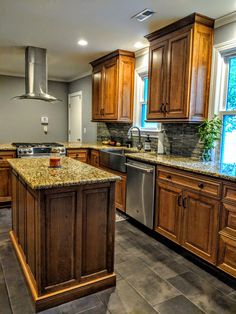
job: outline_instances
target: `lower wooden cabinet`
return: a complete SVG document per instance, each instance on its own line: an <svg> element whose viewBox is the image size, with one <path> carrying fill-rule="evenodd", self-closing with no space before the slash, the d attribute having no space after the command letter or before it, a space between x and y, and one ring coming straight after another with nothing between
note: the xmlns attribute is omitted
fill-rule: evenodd
<svg viewBox="0 0 236 314"><path fill-rule="evenodd" d="M118 172L104 167L100 167L101 169L112 173L121 177L121 179L120 181L116 181L115 194L115 204L116 208L124 212L126 212L126 181L127 177L125 173Z"/></svg>
<svg viewBox="0 0 236 314"><path fill-rule="evenodd" d="M10 203L11 201L11 189L10 170L9 165L7 161L7 159L13 158L16 156L16 152L14 151L0 151L0 206L6 203Z"/></svg>
<svg viewBox="0 0 236 314"><path fill-rule="evenodd" d="M225 184L223 188L223 199L224 201L222 207L222 211L220 225L220 231L219 233L220 237L219 244L218 263L218 267L224 271L236 277L236 185L227 185Z"/></svg>
<svg viewBox="0 0 236 314"><path fill-rule="evenodd" d="M180 243L180 235L181 213L181 203L180 205L182 189L165 183L157 182L156 204L157 208L155 222L155 230L166 237L175 242Z"/></svg>
<svg viewBox="0 0 236 314"><path fill-rule="evenodd" d="M126 175L119 173L115 173L118 174L121 178L121 180L116 182L115 197L115 206L120 210L125 212L126 210Z"/></svg>
<svg viewBox="0 0 236 314"><path fill-rule="evenodd" d="M71 158L75 159L79 161L87 163L89 161L88 158L88 150L86 149L67 149L67 156Z"/></svg>
<svg viewBox="0 0 236 314"><path fill-rule="evenodd" d="M179 171L166 167L159 167L157 174L156 197L155 224L155 231L163 235L173 241L179 244L188 250L209 262L215 265L217 260L218 240L220 204L220 200L218 196L218 190L220 193L220 181L210 179L206 182L202 183L203 177L183 171ZM186 181L190 182L189 187L187 187ZM210 185L216 189L209 189ZM216 195L215 197L210 195Z"/></svg>
<svg viewBox="0 0 236 314"><path fill-rule="evenodd" d="M207 197L195 192L187 191L183 191L183 221L182 225L183 229L182 242L182 246L211 263L216 264L217 245L217 241L219 225L219 212L220 202L210 197Z"/></svg>
<svg viewBox="0 0 236 314"><path fill-rule="evenodd" d="M90 152L90 163L92 166L99 167L100 163L99 158L100 154L98 150L92 149Z"/></svg>

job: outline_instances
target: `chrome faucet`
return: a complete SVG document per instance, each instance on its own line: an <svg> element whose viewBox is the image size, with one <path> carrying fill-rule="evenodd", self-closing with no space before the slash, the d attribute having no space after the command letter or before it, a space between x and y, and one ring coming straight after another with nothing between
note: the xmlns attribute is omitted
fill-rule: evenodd
<svg viewBox="0 0 236 314"><path fill-rule="evenodd" d="M137 149L140 150L141 150L143 145L142 146L141 139L141 133L140 129L136 126L132 126L128 131L128 138L131 139L132 139L132 131L133 129L137 129L138 131L139 142L137 146Z"/></svg>

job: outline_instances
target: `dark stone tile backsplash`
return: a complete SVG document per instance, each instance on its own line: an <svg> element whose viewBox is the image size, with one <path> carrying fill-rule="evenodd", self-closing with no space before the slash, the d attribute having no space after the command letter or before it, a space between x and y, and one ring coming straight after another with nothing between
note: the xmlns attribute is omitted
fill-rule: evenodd
<svg viewBox="0 0 236 314"><path fill-rule="evenodd" d="M179 156L192 157L198 159L201 157L203 148L199 140L199 137L197 133L197 128L200 124L180 123L170 123L166 124L162 124L162 128L164 131L164 149L166 154L179 155ZM98 142L102 142L103 140L110 139L121 142L121 144L125 145L127 140L128 140L127 133L132 124L110 123L105 123L99 122L97 129L97 138ZM150 137L152 144L152 149L157 151L158 138L154 137ZM133 137L133 145L135 146L138 141L138 137ZM142 137L142 142L144 143L146 137Z"/></svg>

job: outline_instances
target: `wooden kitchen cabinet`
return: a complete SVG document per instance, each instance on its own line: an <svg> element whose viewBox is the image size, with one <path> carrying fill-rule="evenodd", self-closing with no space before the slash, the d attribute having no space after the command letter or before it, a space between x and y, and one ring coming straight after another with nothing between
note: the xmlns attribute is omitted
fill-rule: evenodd
<svg viewBox="0 0 236 314"><path fill-rule="evenodd" d="M133 115L134 71L134 66L135 60L133 52L121 50L117 50L109 54L90 63L93 68L92 81L93 79L92 88L92 121L117 122L132 122Z"/></svg>
<svg viewBox="0 0 236 314"><path fill-rule="evenodd" d="M67 149L67 154L66 152L67 157L69 157L77 160L83 162L88 163L88 150L86 149Z"/></svg>
<svg viewBox="0 0 236 314"><path fill-rule="evenodd" d="M183 195L183 222L182 226L183 230L182 241L182 246L211 263L215 264L216 260L217 248L217 242L219 226L219 214L220 202L217 200L207 196L204 196L198 193L184 190Z"/></svg>
<svg viewBox="0 0 236 314"><path fill-rule="evenodd" d="M220 224L220 230L219 234L220 238L219 244L218 263L218 267L224 271L236 277L236 184L224 184L223 189L223 197L222 212Z"/></svg>
<svg viewBox="0 0 236 314"><path fill-rule="evenodd" d="M99 167L100 163L99 161L100 157L100 154L98 150L92 149L90 153L90 163L92 166Z"/></svg>
<svg viewBox="0 0 236 314"><path fill-rule="evenodd" d="M14 151L0 151L0 206L6 206L6 203L10 204L11 200L11 185L10 172L9 165L7 161L7 159L14 158L16 157L16 152Z"/></svg>
<svg viewBox="0 0 236 314"><path fill-rule="evenodd" d="M123 173L116 171L110 169L105 167L100 167L101 169L112 173L116 175L121 177L121 180L117 181L116 180L115 193L115 204L116 208L124 212L126 212L126 187L127 177L126 173Z"/></svg>
<svg viewBox="0 0 236 314"><path fill-rule="evenodd" d="M150 43L149 60L149 85L148 108L147 119L151 121L169 122L184 121L202 121L207 118L210 80L214 20L209 18L195 13L189 16L152 33L146 36Z"/></svg>
<svg viewBox="0 0 236 314"><path fill-rule="evenodd" d="M165 236L171 240L175 242L180 243L180 237L181 213L181 209L182 189L178 187L165 183L157 182L156 205L158 209L156 212L155 223L155 231L156 231Z"/></svg>
<svg viewBox="0 0 236 314"><path fill-rule="evenodd" d="M200 175L193 174L186 171L177 170L167 167L158 167L157 172L156 202L155 221L155 231L174 241L193 253L213 264L216 264L218 244L218 240L221 186L220 181L204 177Z"/></svg>

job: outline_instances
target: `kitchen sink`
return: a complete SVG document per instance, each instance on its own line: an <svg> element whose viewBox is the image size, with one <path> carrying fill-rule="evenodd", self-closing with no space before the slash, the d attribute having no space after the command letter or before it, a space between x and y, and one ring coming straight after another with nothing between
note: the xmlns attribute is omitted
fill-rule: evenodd
<svg viewBox="0 0 236 314"><path fill-rule="evenodd" d="M113 170L121 172L126 173L126 167L125 163L127 162L127 157L124 155L127 153L135 153L135 151L127 150L129 149L125 149L107 148L109 149L104 149L100 151L100 164L105 167Z"/></svg>

